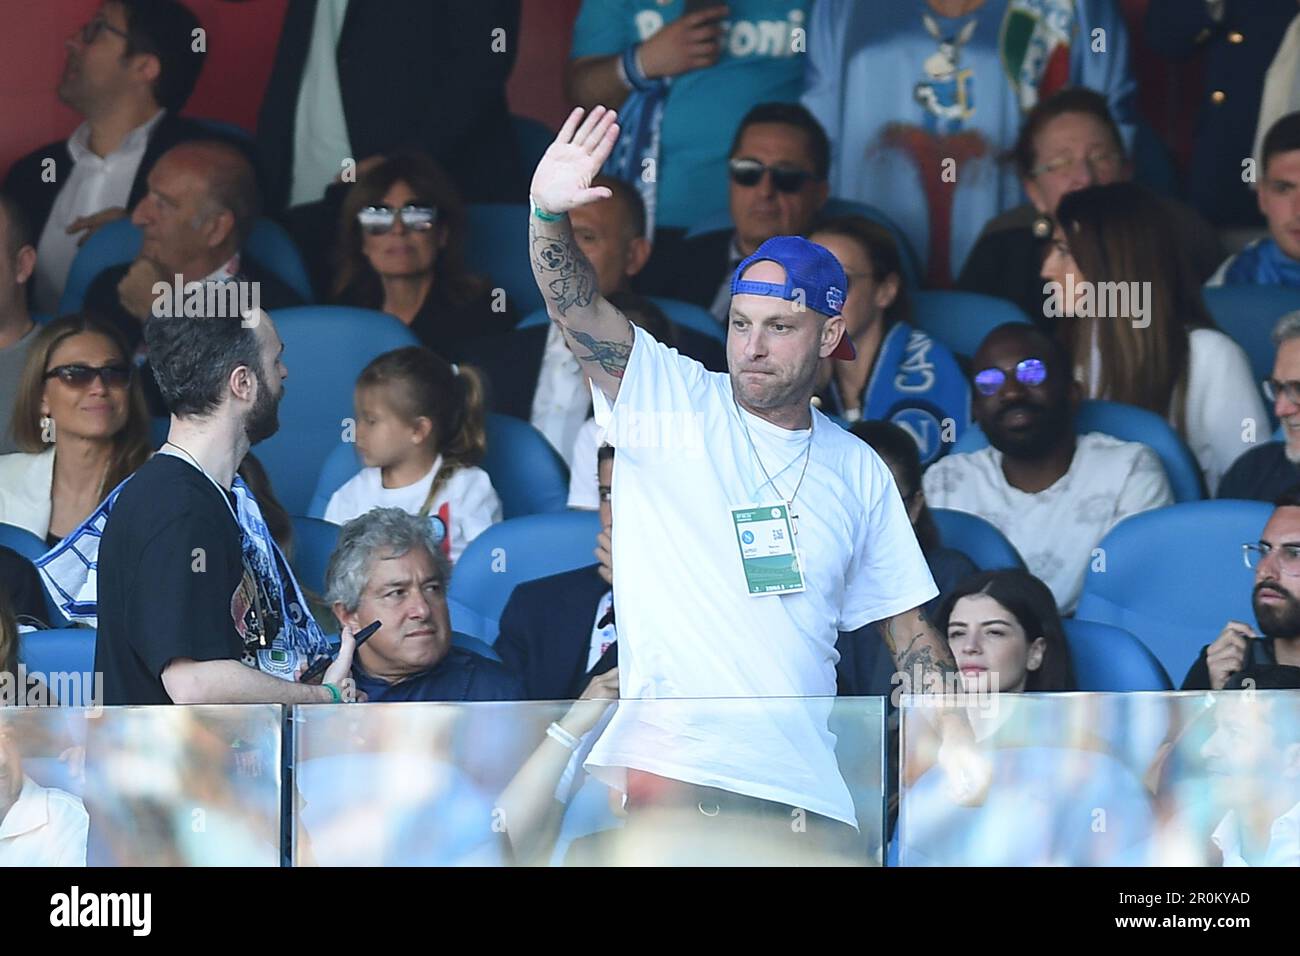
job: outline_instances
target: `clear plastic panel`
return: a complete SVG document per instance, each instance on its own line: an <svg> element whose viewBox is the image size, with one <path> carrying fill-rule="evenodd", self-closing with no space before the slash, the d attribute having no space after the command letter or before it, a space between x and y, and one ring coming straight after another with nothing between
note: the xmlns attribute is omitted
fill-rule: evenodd
<svg viewBox="0 0 1300 956"><path fill-rule="evenodd" d="M1257 691L1103 694L995 694L939 705L920 698L903 698L901 712L901 790L896 851L900 865L1143 866L1300 865L1300 691Z"/></svg>
<svg viewBox="0 0 1300 956"><path fill-rule="evenodd" d="M772 863L880 865L883 824L883 698L622 701L441 704L395 703L353 707L301 706L293 710L295 805L293 863L297 865L684 865ZM811 756L809 766L827 767L826 779L806 788L799 782L805 767L775 767L750 759L749 749L768 729L803 725L824 733L828 748ZM596 739L609 733L618 710L621 723L669 735L685 726L696 728L697 738L664 736L637 748L636 765L658 772L632 771L630 780L609 760L604 769L594 769L590 752ZM690 754L700 748L722 751L711 778ZM826 809L827 793L842 798L839 821L801 805Z"/></svg>

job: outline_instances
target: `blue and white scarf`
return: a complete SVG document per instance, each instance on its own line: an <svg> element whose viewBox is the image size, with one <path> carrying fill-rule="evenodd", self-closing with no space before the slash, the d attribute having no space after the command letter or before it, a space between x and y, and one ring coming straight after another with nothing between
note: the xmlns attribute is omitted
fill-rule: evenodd
<svg viewBox="0 0 1300 956"><path fill-rule="evenodd" d="M289 681L318 659L330 653L328 642L312 616L287 561L272 538L254 496L238 474L231 485L237 504L235 511L241 534L241 547L245 573L254 575L259 591L279 605L271 609L280 625L265 647L257 647L254 655L245 654L245 663L255 664L262 671ZM117 486L88 518L36 563L46 588L66 616L72 621L97 627L97 562L100 542L110 513L129 478ZM279 567L285 570L287 580L280 574Z"/></svg>
<svg viewBox="0 0 1300 956"><path fill-rule="evenodd" d="M660 145L660 133L669 84L666 79L650 79L641 74L635 58L637 48L633 46L625 51L622 58L624 72L633 88L619 110L618 119L621 135L603 169L604 174L627 182L637 189L643 200L646 212L646 238L651 238L654 230Z"/></svg>
<svg viewBox="0 0 1300 956"><path fill-rule="evenodd" d="M1246 284L1287 286L1295 288L1300 287L1300 264L1285 254L1274 240L1270 237L1251 244L1241 251L1228 267L1223 280L1224 285Z"/></svg>
<svg viewBox="0 0 1300 956"><path fill-rule="evenodd" d="M861 402L860 419L890 421L904 428L916 441L923 467L947 453L968 427L971 419L971 399L968 381L952 352L926 333L899 321L891 328L882 341ZM846 406L833 379L830 388L836 415Z"/></svg>

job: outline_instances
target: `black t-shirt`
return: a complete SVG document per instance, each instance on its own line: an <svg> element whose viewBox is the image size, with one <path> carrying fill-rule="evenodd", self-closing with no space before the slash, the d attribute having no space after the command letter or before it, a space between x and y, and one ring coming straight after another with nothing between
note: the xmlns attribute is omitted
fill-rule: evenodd
<svg viewBox="0 0 1300 956"><path fill-rule="evenodd" d="M41 581L33 564L20 554L6 547L0 546L0 590L5 590L15 617L31 617L45 623L47 612Z"/></svg>
<svg viewBox="0 0 1300 956"><path fill-rule="evenodd" d="M1248 653L1241 674L1258 668L1276 666L1276 655L1272 638L1260 637L1251 640L1248 646ZM1182 683L1180 690L1212 690L1207 658L1209 645L1205 645L1201 651L1196 661L1189 670Z"/></svg>
<svg viewBox="0 0 1300 956"><path fill-rule="evenodd" d="M98 552L98 630L95 667L104 679L104 704L172 704L160 677L168 662L179 657L202 661L245 658L245 648L235 621L245 602L240 529L232 513L233 494L223 503L223 492L194 466L174 456L160 453L144 464L121 492L110 514Z"/></svg>
<svg viewBox="0 0 1300 956"><path fill-rule="evenodd" d="M1300 467L1286 459L1285 442L1269 442L1238 457L1220 482L1216 497L1226 499L1260 500L1270 502L1300 482Z"/></svg>

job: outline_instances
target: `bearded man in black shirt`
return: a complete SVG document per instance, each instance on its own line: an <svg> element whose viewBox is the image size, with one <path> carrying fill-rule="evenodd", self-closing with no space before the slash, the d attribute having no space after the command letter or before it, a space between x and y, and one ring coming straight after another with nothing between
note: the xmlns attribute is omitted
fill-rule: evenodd
<svg viewBox="0 0 1300 956"><path fill-rule="evenodd" d="M256 502L235 471L251 446L275 433L286 370L282 360L283 345L269 316L259 311L247 318L149 318L144 333L160 391L173 416L167 443L114 494L98 552L98 635L95 668L104 674L104 704L226 703L247 702L308 703L355 699L350 673L354 643L352 629L343 629L341 650L318 686L296 682L303 671L330 651L283 556L271 538Z"/></svg>

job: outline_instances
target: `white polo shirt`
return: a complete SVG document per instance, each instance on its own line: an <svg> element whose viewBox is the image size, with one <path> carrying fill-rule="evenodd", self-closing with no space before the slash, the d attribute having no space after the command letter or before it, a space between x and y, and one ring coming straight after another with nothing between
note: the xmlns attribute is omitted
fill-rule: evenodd
<svg viewBox="0 0 1300 956"><path fill-rule="evenodd" d="M836 690L836 635L922 605L937 593L889 470L867 445L813 409L812 450L794 505L806 591L781 595L749 596L731 509L789 498L803 464L809 430L788 431L736 408L730 378L666 348L640 328L612 411L603 394L595 393L598 420L607 425L606 440L617 448L612 488L615 604L618 610L620 706L586 762L590 770L612 786L624 787L626 768L795 806L854 825L853 803L838 769L827 721ZM779 495L766 486L755 452L780 488ZM749 700L671 700L667 698L745 698Z"/></svg>
<svg viewBox="0 0 1300 956"><path fill-rule="evenodd" d="M17 801L0 822L0 868L43 866L86 866L89 817L81 800L65 791L40 786L24 774L23 787Z"/></svg>

